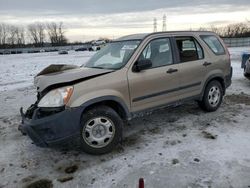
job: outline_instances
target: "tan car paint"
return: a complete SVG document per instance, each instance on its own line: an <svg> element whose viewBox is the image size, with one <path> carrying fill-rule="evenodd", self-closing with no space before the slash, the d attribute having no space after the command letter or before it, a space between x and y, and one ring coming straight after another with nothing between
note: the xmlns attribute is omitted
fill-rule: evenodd
<svg viewBox="0 0 250 188"><path fill-rule="evenodd" d="M72 96L67 105L69 107L77 107L95 98L106 96L116 96L124 102L130 112L134 112L162 105L189 97L200 95L205 86L205 84L208 78L213 75L218 74L225 76L230 74L230 62L228 54L224 55L215 56L203 40L199 39L200 34L205 35L203 34L214 35L210 32L169 32L167 33L157 33L153 35L150 35L143 40L126 65L119 70L100 76L74 85L74 91ZM171 36L193 36L200 44L204 51L204 59L169 65L150 69L139 72L133 72L132 67L147 44L154 39L164 37L169 37ZM171 92L142 100L134 101L133 100L139 97L172 89L196 83L198 84L196 86ZM166 71L170 68L178 69L178 72L171 74L167 74ZM211 66L204 66L203 62L211 62Z"/></svg>
<svg viewBox="0 0 250 188"><path fill-rule="evenodd" d="M130 109L130 100L128 88L127 73L127 67L126 69L125 67L121 69L111 73L98 77L83 82L77 83L79 84L74 85L74 91L69 102L68 102L67 106L72 107L77 107L92 99L105 96L115 96L119 98L127 105L128 109Z"/></svg>

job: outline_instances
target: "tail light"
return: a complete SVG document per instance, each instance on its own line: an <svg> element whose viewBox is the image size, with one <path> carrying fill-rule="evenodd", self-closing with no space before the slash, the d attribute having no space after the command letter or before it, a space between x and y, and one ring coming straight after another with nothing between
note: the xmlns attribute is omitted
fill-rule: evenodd
<svg viewBox="0 0 250 188"><path fill-rule="evenodd" d="M227 53L229 56L229 60L231 63L231 55L228 49L228 47L229 46L225 45L225 49Z"/></svg>

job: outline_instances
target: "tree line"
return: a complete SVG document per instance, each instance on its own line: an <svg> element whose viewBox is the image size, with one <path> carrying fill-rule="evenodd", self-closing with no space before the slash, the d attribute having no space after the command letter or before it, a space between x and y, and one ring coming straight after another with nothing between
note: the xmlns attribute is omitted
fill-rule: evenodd
<svg viewBox="0 0 250 188"><path fill-rule="evenodd" d="M66 30L62 22L52 22L48 23L36 22L26 26L26 27L8 24L0 23L0 48L7 48L30 47L42 47L46 45L57 46L62 46L68 44L68 41L65 35ZM236 37L250 37L250 21L248 21L243 23L231 24L224 27L218 27L212 26L209 28L200 28L197 30L204 31L212 31L216 33L222 37L227 37L231 38Z"/></svg>
<svg viewBox="0 0 250 188"><path fill-rule="evenodd" d="M250 22L245 22L247 23L241 23L231 24L224 27L218 27L212 26L209 28L202 28L202 27L197 30L204 31L211 31L217 33L219 36L227 38L237 38L246 37L250 37L250 25L249 27Z"/></svg>
<svg viewBox="0 0 250 188"><path fill-rule="evenodd" d="M39 22L35 22L35 23L30 24L26 27L8 24L4 23L0 23L0 48L13 48L30 46L35 47L43 47L46 43L50 43L51 46L60 46L65 45L69 42L65 36L66 29L64 27L63 22L55 23L57 22L43 23Z"/></svg>

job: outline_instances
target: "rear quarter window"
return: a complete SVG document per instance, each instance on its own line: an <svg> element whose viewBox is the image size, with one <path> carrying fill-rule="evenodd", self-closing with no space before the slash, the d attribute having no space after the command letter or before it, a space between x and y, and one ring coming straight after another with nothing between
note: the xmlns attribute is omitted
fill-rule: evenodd
<svg viewBox="0 0 250 188"><path fill-rule="evenodd" d="M223 46L217 37L212 35L201 35L200 37L216 55L221 55L225 54L225 50Z"/></svg>
<svg viewBox="0 0 250 188"><path fill-rule="evenodd" d="M203 50L199 43L193 37L187 36L180 36L176 37L175 38L176 44L178 49L180 60L181 63L186 62L199 60L204 58Z"/></svg>

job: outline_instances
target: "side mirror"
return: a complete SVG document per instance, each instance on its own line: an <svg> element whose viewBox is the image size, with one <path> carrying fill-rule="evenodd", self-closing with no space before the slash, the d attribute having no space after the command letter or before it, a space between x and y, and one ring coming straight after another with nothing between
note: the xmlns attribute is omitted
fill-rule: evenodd
<svg viewBox="0 0 250 188"><path fill-rule="evenodd" d="M140 60L135 63L134 70L136 72L141 72L139 71L147 69L151 67L152 67L152 63L151 60L147 59L143 59L145 60Z"/></svg>

